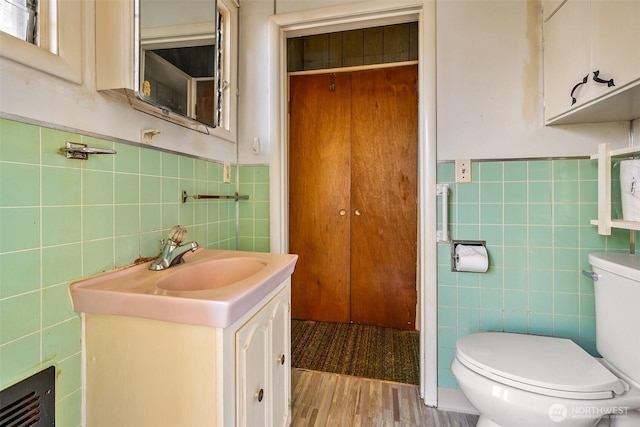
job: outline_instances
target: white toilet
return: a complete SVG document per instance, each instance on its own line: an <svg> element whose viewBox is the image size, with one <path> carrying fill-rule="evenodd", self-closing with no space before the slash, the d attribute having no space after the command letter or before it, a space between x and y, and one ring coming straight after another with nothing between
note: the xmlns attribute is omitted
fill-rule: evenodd
<svg viewBox="0 0 640 427"><path fill-rule="evenodd" d="M494 332L479 333L462 337L456 343L456 354L451 367L460 389L481 414L477 427L556 426L640 426L640 306L640 255L598 253L588 255L594 272L596 309L596 346L603 359L595 359L571 340L551 337Z"/></svg>

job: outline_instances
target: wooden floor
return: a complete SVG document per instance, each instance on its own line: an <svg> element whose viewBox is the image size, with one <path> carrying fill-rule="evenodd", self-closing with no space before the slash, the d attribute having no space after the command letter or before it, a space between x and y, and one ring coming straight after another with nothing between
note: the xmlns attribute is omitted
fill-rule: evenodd
<svg viewBox="0 0 640 427"><path fill-rule="evenodd" d="M292 427L322 427L326 426L337 427L399 426L406 427L420 426L439 427L471 427L476 425L478 416L440 411L425 406L420 398L417 386L322 372L292 369Z"/></svg>

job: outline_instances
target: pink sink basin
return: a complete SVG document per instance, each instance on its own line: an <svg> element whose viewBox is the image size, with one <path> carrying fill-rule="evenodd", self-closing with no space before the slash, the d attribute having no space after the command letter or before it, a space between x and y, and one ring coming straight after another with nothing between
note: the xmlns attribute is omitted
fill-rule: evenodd
<svg viewBox="0 0 640 427"><path fill-rule="evenodd" d="M157 281L156 285L158 288L170 291L197 291L222 287L232 285L256 274L267 266L267 262L263 259L247 257L236 257L232 258L216 259L203 262L188 264L184 264L185 268L179 269L175 269L172 274L168 275Z"/></svg>
<svg viewBox="0 0 640 427"><path fill-rule="evenodd" d="M251 309L292 274L297 260L297 255L201 249L184 256L184 263L161 271L150 271L147 263L92 277L73 283L70 288L74 309L79 312L118 315L223 328L230 325Z"/></svg>

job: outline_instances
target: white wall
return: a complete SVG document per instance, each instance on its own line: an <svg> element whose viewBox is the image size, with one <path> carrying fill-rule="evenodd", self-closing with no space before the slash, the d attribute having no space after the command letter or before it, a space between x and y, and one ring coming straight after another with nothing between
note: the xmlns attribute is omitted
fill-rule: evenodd
<svg viewBox="0 0 640 427"><path fill-rule="evenodd" d="M538 1L441 0L437 2L438 70L438 159L443 160L459 158L474 159L586 155L594 152L597 142L610 142L615 146L626 146L629 140L628 123L543 127L540 5ZM192 131L134 110L126 104L95 91L94 5L92 0L86 0L82 32L84 43L84 80L82 85L76 85L4 59L0 60L0 112L133 142L139 141L141 129L154 128L163 131L152 140L156 146L202 157L228 161L235 161L235 144ZM269 103L272 77L269 73L269 49L268 18L275 11L282 13L328 7L357 2L341 0L242 0L240 11L241 28L240 53L239 162L246 164L265 164L269 162L271 128L275 125ZM252 149L254 136L261 139L261 153L255 156Z"/></svg>
<svg viewBox="0 0 640 427"><path fill-rule="evenodd" d="M522 1L472 0L438 0L437 5L437 38L438 42L437 71L437 136L439 161L460 158L485 159L580 156L595 153L599 142L610 142L615 148L629 144L629 122L548 127L543 125L543 100L541 3L537 0ZM278 124L270 120L269 99L268 54L270 47L266 22L275 9L278 14L356 3L352 1L326 0L241 0L241 85L239 141L240 163L267 163L269 158L269 128ZM257 135L262 139L262 154L256 157L251 151L252 139Z"/></svg>
<svg viewBox="0 0 640 427"><path fill-rule="evenodd" d="M543 125L542 27L540 2L531 1L439 1L438 10L438 158L443 161L458 158L486 159L491 158L519 158L586 155L597 152L596 145L601 142L609 142L616 146L627 146L629 141L629 122L549 127Z"/></svg>
<svg viewBox="0 0 640 427"><path fill-rule="evenodd" d="M93 134L97 134L132 142L140 142L140 130L149 128L161 130L162 133L154 137L153 145L166 149L173 150L204 158L234 162L236 158L236 148L235 144L176 125L135 110L128 104L114 99L95 90L95 17L94 0L83 0L83 28L79 29L79 35L83 41L83 84L77 85L0 57L0 112L6 117L20 117L61 127L75 129Z"/></svg>
<svg viewBox="0 0 640 427"><path fill-rule="evenodd" d="M270 110L269 104L271 87L269 82L273 76L270 76L269 57L270 47L268 43L268 17L273 14L273 0L242 0L239 12L240 29L239 82L240 86L238 139L239 143L239 161L243 164L268 164L271 143L270 138L272 127L277 125L273 117L274 112ZM259 154L254 154L253 145L254 138L259 138L261 148Z"/></svg>

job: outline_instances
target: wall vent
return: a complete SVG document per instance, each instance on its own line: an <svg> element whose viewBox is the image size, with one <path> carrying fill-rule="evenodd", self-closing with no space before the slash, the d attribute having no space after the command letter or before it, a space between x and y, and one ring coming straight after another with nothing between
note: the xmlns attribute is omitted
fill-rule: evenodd
<svg viewBox="0 0 640 427"><path fill-rule="evenodd" d="M55 367L52 366L16 384L0 391L0 427L55 427Z"/></svg>

